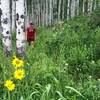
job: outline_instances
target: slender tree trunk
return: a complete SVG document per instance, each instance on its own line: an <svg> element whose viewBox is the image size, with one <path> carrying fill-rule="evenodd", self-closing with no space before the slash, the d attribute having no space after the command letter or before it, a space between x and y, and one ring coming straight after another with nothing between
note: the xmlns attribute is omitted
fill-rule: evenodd
<svg viewBox="0 0 100 100"><path fill-rule="evenodd" d="M36 9L36 20L35 18L36 22L37 27L38 25L38 14L39 16L38 11L38 1L37 0L35 1Z"/></svg>
<svg viewBox="0 0 100 100"><path fill-rule="evenodd" d="M33 9L33 13L32 11L33 15L33 21L36 26L37 24L37 14L36 5L36 1L32 0L34 1L33 4L34 2Z"/></svg>
<svg viewBox="0 0 100 100"><path fill-rule="evenodd" d="M55 0L52 0L52 25L54 22L54 10L55 4Z"/></svg>
<svg viewBox="0 0 100 100"><path fill-rule="evenodd" d="M30 4L31 4L30 9L31 10L30 13L31 11L30 16L30 21L31 23L34 19L33 13L34 7L33 9L34 5L33 7L34 2L33 4L34 0L32 0Z"/></svg>
<svg viewBox="0 0 100 100"><path fill-rule="evenodd" d="M72 0L71 5L71 18L75 17L75 0Z"/></svg>
<svg viewBox="0 0 100 100"><path fill-rule="evenodd" d="M49 25L51 25L52 21L52 15L53 13L52 6L53 8L52 4L52 0L50 0L49 5Z"/></svg>
<svg viewBox="0 0 100 100"><path fill-rule="evenodd" d="M96 0L96 8L100 7L100 0Z"/></svg>
<svg viewBox="0 0 100 100"><path fill-rule="evenodd" d="M25 0L25 30L27 27L29 22L28 19L29 15L28 17L27 5L27 0Z"/></svg>
<svg viewBox="0 0 100 100"><path fill-rule="evenodd" d="M53 23L53 7L54 1L52 0L52 3L51 10L52 8L51 13L51 26Z"/></svg>
<svg viewBox="0 0 100 100"><path fill-rule="evenodd" d="M62 2L62 20L64 20L65 12L64 13L65 9L65 0L62 0L63 4Z"/></svg>
<svg viewBox="0 0 100 100"><path fill-rule="evenodd" d="M93 0L88 0L88 14L90 15L92 12Z"/></svg>
<svg viewBox="0 0 100 100"><path fill-rule="evenodd" d="M44 24L46 27L46 0L44 0Z"/></svg>
<svg viewBox="0 0 100 100"><path fill-rule="evenodd" d="M83 12L83 16L85 13L85 0L83 0L83 6L82 10Z"/></svg>
<svg viewBox="0 0 100 100"><path fill-rule="evenodd" d="M46 19L45 17L46 26L48 26L48 0L46 0L45 2L45 6L46 12L45 10L45 15ZM50 4L49 3L49 5L50 5Z"/></svg>
<svg viewBox="0 0 100 100"><path fill-rule="evenodd" d="M42 27L42 5L41 0L40 1L40 24Z"/></svg>
<svg viewBox="0 0 100 100"><path fill-rule="evenodd" d="M91 0L88 0L88 7L87 10L89 16L90 14L90 12Z"/></svg>
<svg viewBox="0 0 100 100"><path fill-rule="evenodd" d="M76 3L76 14L78 17L79 13L79 0L77 0Z"/></svg>
<svg viewBox="0 0 100 100"><path fill-rule="evenodd" d="M2 42L2 38L1 35L2 31L1 20L2 11L1 8L1 0L0 1L0 42Z"/></svg>
<svg viewBox="0 0 100 100"><path fill-rule="evenodd" d="M12 31L16 32L15 31L15 25L16 21L15 21L16 9L16 4L15 0L12 0Z"/></svg>
<svg viewBox="0 0 100 100"><path fill-rule="evenodd" d="M24 27L25 29L24 24L25 19L24 21L25 15L25 7L24 2L25 4L24 0L17 0L16 3L16 28L17 26L16 31L16 41L17 53L21 56L23 56L25 52L25 30Z"/></svg>
<svg viewBox="0 0 100 100"><path fill-rule="evenodd" d="M1 17L2 13L1 8L1 0L0 1L0 33L2 32L1 23ZM1 34L0 35L1 38Z"/></svg>
<svg viewBox="0 0 100 100"><path fill-rule="evenodd" d="M94 0L94 8L93 8L95 11L96 7L96 0Z"/></svg>
<svg viewBox="0 0 100 100"><path fill-rule="evenodd" d="M2 40L4 51L4 53L8 56L11 51L11 46L12 48L11 43L11 37L10 24L11 24L10 17L10 1L8 0L1 0L1 9L2 13L1 20L2 30L3 28L2 33L2 37L3 35Z"/></svg>
<svg viewBox="0 0 100 100"><path fill-rule="evenodd" d="M92 10L93 4L93 0L90 0L90 13L91 15L93 8Z"/></svg>
<svg viewBox="0 0 100 100"><path fill-rule="evenodd" d="M61 11L61 0L59 0L58 9L58 21L60 21Z"/></svg>
<svg viewBox="0 0 100 100"><path fill-rule="evenodd" d="M42 0L42 24L44 27L45 23L45 11L44 6L45 8L44 3Z"/></svg>
<svg viewBox="0 0 100 100"><path fill-rule="evenodd" d="M67 21L70 17L70 2L71 4L70 0L68 0L67 7Z"/></svg>
<svg viewBox="0 0 100 100"><path fill-rule="evenodd" d="M57 21L58 17L57 19L58 15L56 14L58 14L57 7L57 0L53 0L53 24Z"/></svg>
<svg viewBox="0 0 100 100"><path fill-rule="evenodd" d="M38 26L40 26L40 4L39 0L38 1Z"/></svg>

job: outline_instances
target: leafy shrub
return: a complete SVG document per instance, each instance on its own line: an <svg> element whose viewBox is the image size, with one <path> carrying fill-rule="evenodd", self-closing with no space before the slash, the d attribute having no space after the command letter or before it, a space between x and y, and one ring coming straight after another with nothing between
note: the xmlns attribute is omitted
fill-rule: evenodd
<svg viewBox="0 0 100 100"><path fill-rule="evenodd" d="M46 53L50 58L51 56L56 63L61 66L63 65L63 62L67 62L69 64L68 71L69 73L73 75L77 78L79 78L81 74L91 74L92 70L92 69L87 67L89 67L89 62L93 61L92 60L96 61L100 59L100 46L99 48L100 42L100 28L91 29L91 26L88 25L88 21L90 20L85 17L80 17L82 18L76 18L70 21L64 22L62 26L58 26L57 29L56 27L53 34L57 33L56 38L55 37L52 41L48 41L46 44ZM99 67L98 71L100 69ZM85 67L84 65L85 63Z"/></svg>

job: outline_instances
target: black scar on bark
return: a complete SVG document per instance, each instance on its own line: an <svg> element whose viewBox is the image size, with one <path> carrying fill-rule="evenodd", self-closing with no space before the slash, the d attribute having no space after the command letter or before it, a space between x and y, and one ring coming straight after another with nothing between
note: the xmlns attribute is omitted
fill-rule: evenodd
<svg viewBox="0 0 100 100"><path fill-rule="evenodd" d="M24 29L24 26L22 24L21 28Z"/></svg>
<svg viewBox="0 0 100 100"><path fill-rule="evenodd" d="M20 34L20 29L18 29L18 34Z"/></svg>
<svg viewBox="0 0 100 100"><path fill-rule="evenodd" d="M18 29L18 32L20 32L20 29Z"/></svg>
<svg viewBox="0 0 100 100"><path fill-rule="evenodd" d="M19 14L17 12L16 16L16 20L19 20Z"/></svg>
<svg viewBox="0 0 100 100"><path fill-rule="evenodd" d="M25 31L25 26L23 24L21 27L23 30L24 33Z"/></svg>
<svg viewBox="0 0 100 100"><path fill-rule="evenodd" d="M6 24L8 23L8 18L4 18L6 19L3 19L3 23Z"/></svg>
<svg viewBox="0 0 100 100"><path fill-rule="evenodd" d="M3 31L3 27L1 26L0 26L0 31L1 35Z"/></svg>
<svg viewBox="0 0 100 100"><path fill-rule="evenodd" d="M2 15L2 11L0 7L0 17Z"/></svg>
<svg viewBox="0 0 100 100"><path fill-rule="evenodd" d="M23 32L25 32L25 28L22 24L21 28L23 29Z"/></svg>
<svg viewBox="0 0 100 100"><path fill-rule="evenodd" d="M24 26L23 32L25 32L25 28Z"/></svg>
<svg viewBox="0 0 100 100"><path fill-rule="evenodd" d="M5 42L7 40L5 39L10 39L11 41L11 37L9 36L3 36Z"/></svg>
<svg viewBox="0 0 100 100"><path fill-rule="evenodd" d="M21 21L18 21L18 25L22 24L21 23Z"/></svg>
<svg viewBox="0 0 100 100"><path fill-rule="evenodd" d="M11 40L11 36L9 36L10 41Z"/></svg>
<svg viewBox="0 0 100 100"><path fill-rule="evenodd" d="M17 26L15 22L15 27L17 30Z"/></svg>
<svg viewBox="0 0 100 100"><path fill-rule="evenodd" d="M24 15L21 15L20 18L24 19Z"/></svg>
<svg viewBox="0 0 100 100"><path fill-rule="evenodd" d="M26 41L27 40L22 40L21 44L22 43L25 43Z"/></svg>
<svg viewBox="0 0 100 100"><path fill-rule="evenodd" d="M9 34L9 31L7 31L6 34Z"/></svg>
<svg viewBox="0 0 100 100"><path fill-rule="evenodd" d="M17 33L20 34L20 32Z"/></svg>

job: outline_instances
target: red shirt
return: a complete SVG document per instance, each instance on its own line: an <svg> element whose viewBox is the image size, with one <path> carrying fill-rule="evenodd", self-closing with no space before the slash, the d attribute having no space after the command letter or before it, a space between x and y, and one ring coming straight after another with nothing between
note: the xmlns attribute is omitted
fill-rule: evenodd
<svg viewBox="0 0 100 100"><path fill-rule="evenodd" d="M27 41L34 41L35 39L36 29L34 27L30 26L27 28Z"/></svg>

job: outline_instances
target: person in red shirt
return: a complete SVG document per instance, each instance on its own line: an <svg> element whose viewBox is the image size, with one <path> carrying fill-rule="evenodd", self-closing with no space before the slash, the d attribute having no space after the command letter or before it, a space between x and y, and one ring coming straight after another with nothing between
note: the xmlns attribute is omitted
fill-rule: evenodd
<svg viewBox="0 0 100 100"><path fill-rule="evenodd" d="M27 36L27 41L29 45L33 44L34 47L34 43L36 36L36 29L33 24L32 22L28 24L30 25L27 27L26 38Z"/></svg>

